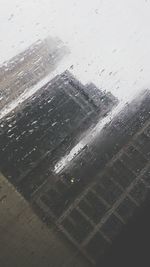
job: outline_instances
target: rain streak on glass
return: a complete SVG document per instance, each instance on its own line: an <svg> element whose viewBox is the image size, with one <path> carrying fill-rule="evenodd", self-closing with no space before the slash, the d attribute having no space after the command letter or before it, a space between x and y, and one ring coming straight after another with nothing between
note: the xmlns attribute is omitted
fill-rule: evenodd
<svg viewBox="0 0 150 267"><path fill-rule="evenodd" d="M122 237L125 230L130 237L130 226L132 221L138 221L137 214L144 211L144 204L149 205L150 173L150 105L149 72L150 35L149 22L150 2L145 0L120 1L86 0L79 1L71 0L43 0L20 0L1 0L0 21L0 177L0 227L1 231L0 254L0 266L73 267L82 267L99 266L106 260Z"/></svg>

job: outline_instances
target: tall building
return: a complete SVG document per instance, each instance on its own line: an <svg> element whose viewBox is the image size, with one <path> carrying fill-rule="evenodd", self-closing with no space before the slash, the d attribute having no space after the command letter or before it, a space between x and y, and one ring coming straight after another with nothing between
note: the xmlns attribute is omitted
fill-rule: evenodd
<svg viewBox="0 0 150 267"><path fill-rule="evenodd" d="M56 233L65 244L68 242L69 246L68 250L72 255L63 266L79 266L81 256L83 266L95 265L111 245L118 234L146 198L149 193L150 184L149 180L150 170L150 91L146 90L136 99L129 104L98 134L93 139L70 164L57 174L53 171L55 164L62 156L66 155L71 148L79 142L81 136L99 120L103 118L118 102L112 95L101 92L93 85L84 86L69 73L65 72L51 81L18 108L5 117L0 123L1 130L0 141L0 165L1 171L5 176L26 199L34 211L49 229L51 239L51 232ZM53 266L58 266L54 261ZM75 264L77 258L79 262Z"/></svg>
<svg viewBox="0 0 150 267"><path fill-rule="evenodd" d="M141 205L147 198L150 192L150 96L150 91L145 91L135 100L131 103L118 115L113 120L100 134L83 153L79 155L79 158L75 158L73 163L64 170L59 181L52 187L45 186L46 190L44 194L37 192L34 196L34 204L39 212L44 211L41 215L46 214L48 222L54 221L56 226L64 235L79 251L83 255L94 265L96 264L111 245L116 237Z"/></svg>
<svg viewBox="0 0 150 267"><path fill-rule="evenodd" d="M69 53L68 48L57 38L51 38L49 37L45 39L37 41L24 51L11 59L10 61L4 63L0 68L0 110L4 108L8 104L14 100L28 89L34 85L51 72L55 70L59 62L65 55Z"/></svg>
<svg viewBox="0 0 150 267"><path fill-rule="evenodd" d="M58 160L79 140L81 135L99 119L105 116L118 102L116 98L103 95L103 100L100 106L96 106L92 98L86 92L85 87L68 72L65 72L61 75L59 75L49 82L31 97L23 103L21 107L16 109L1 121L1 135L0 139L1 161L0 163L2 172L7 176L9 180L19 188L28 199L38 187L42 185L49 176L52 171L57 160ZM51 178L51 183L54 181Z"/></svg>

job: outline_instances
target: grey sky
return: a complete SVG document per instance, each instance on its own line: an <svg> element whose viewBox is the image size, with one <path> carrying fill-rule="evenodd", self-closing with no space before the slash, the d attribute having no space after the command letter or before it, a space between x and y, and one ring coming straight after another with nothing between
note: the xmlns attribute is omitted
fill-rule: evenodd
<svg viewBox="0 0 150 267"><path fill-rule="evenodd" d="M110 90L119 97L124 99L129 98L139 90L150 86L150 81L149 75L150 71L149 57L150 53L150 0L53 0L0 0L0 63L8 59L21 51L36 40L44 37L48 35L59 37L69 46L72 53L68 59L67 64L65 62L64 68L73 65L73 73L84 82L93 81L101 88Z"/></svg>

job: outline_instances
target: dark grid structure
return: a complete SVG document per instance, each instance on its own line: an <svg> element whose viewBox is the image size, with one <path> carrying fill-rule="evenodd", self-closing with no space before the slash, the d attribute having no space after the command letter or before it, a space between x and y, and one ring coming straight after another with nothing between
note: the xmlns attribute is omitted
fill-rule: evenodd
<svg viewBox="0 0 150 267"><path fill-rule="evenodd" d="M123 134L118 141L118 150L110 159L102 169L99 165L99 170L89 180L86 173L86 183L83 177L79 179L73 180L75 173L72 167L67 175L63 174L61 178L52 186L48 183L38 192L32 197L33 205L37 211L41 212L41 217L45 216L48 222L54 222L57 227L79 250L92 264L96 264L99 259L111 244L114 239L119 233L123 227L134 214L141 203L145 201L149 193L150 185L150 114L149 109L150 97L150 93L146 91L143 100L129 119L125 109L123 112L124 115L130 122L133 128L128 128L128 134L125 122L122 130L126 136L125 140ZM120 120L121 114L113 121L109 132L112 132L112 125L118 125L117 130L122 120ZM78 168L78 179L81 171ZM116 143L116 139L114 144L112 142L113 147ZM135 102L131 103L132 106Z"/></svg>
<svg viewBox="0 0 150 267"><path fill-rule="evenodd" d="M126 145L108 164L104 172L98 175L95 182L90 185L62 215L57 221L58 225L73 243L94 263L98 260L100 256L105 250L122 228L123 224L127 223L129 219L140 205L146 198L150 188L150 123L150 121L145 124L142 130L135 135L131 142ZM44 198L43 200L46 205L47 203Z"/></svg>

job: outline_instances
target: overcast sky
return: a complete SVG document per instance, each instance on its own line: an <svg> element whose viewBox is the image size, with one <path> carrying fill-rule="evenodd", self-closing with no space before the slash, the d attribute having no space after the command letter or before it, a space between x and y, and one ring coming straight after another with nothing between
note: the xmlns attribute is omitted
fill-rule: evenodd
<svg viewBox="0 0 150 267"><path fill-rule="evenodd" d="M73 73L83 82L93 81L101 88L109 90L117 96L124 99L129 98L138 91L145 88L150 87L150 64L149 60L150 56L150 0L0 0L0 64L20 52L37 39L41 39L48 35L57 36L63 40L70 48L71 54L68 59L67 64L68 68L73 64Z"/></svg>

